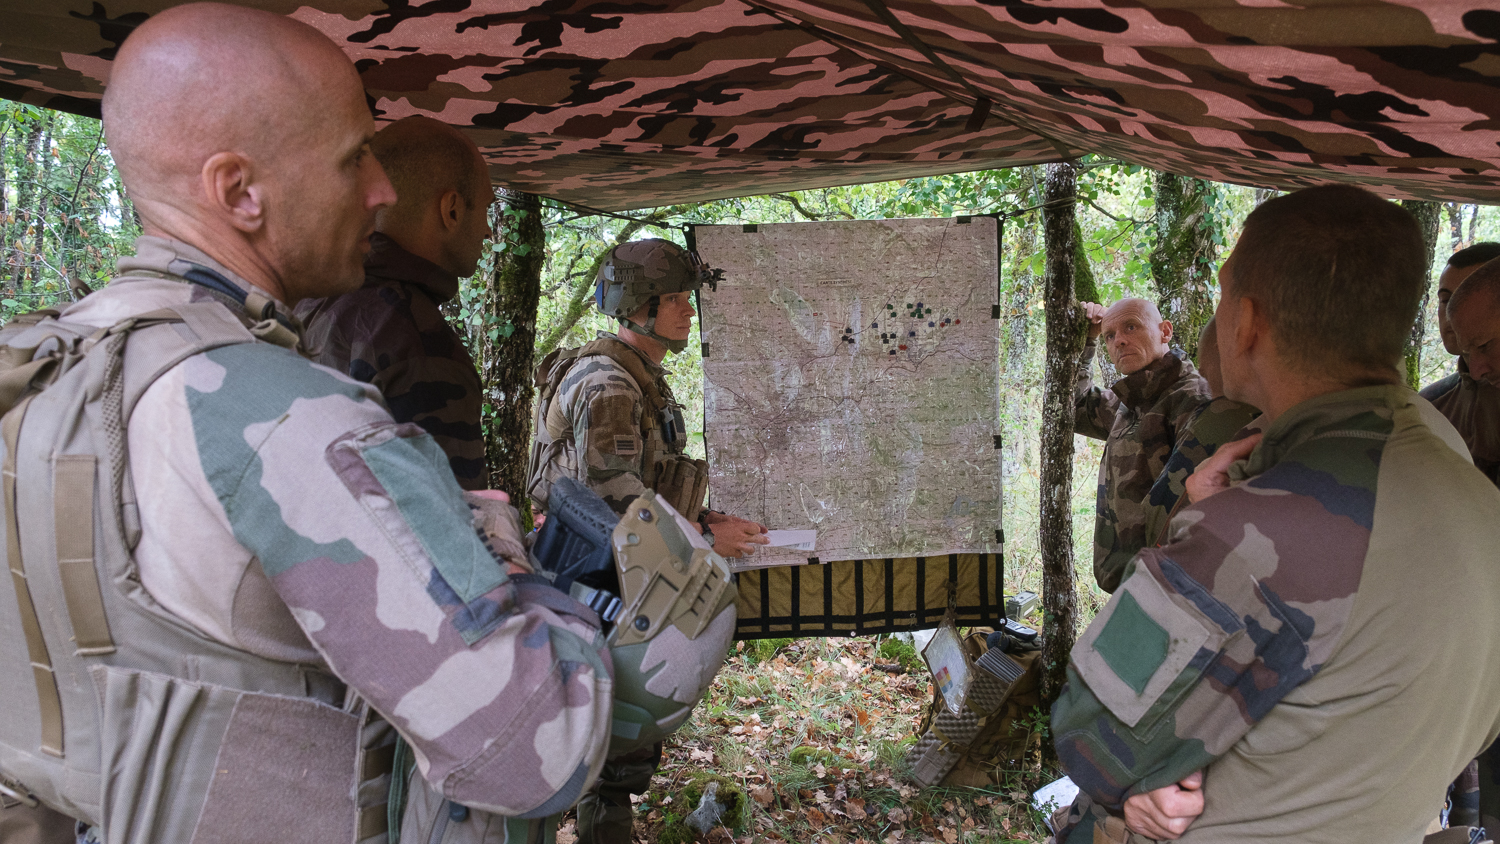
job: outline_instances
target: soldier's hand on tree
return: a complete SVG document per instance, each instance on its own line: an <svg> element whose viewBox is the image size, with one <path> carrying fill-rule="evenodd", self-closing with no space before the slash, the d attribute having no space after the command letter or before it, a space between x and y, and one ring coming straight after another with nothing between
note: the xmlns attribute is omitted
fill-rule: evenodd
<svg viewBox="0 0 1500 844"><path fill-rule="evenodd" d="M1088 338L1092 340L1098 337L1102 331L1102 322L1107 308L1097 303L1089 302L1080 302L1089 321Z"/></svg>
<svg viewBox="0 0 1500 844"><path fill-rule="evenodd" d="M1191 774L1179 782L1150 792L1134 795L1126 799L1124 809L1126 826L1132 832L1157 840L1175 840L1183 834L1191 823L1205 809L1202 788L1203 774L1199 771Z"/></svg>
<svg viewBox="0 0 1500 844"><path fill-rule="evenodd" d="M1231 485L1228 471L1231 464L1239 460L1245 459L1261 441L1263 435L1259 432L1243 439L1224 444L1209 458L1199 465L1196 470L1185 480L1185 489L1190 503L1196 504L1208 497L1228 489Z"/></svg>

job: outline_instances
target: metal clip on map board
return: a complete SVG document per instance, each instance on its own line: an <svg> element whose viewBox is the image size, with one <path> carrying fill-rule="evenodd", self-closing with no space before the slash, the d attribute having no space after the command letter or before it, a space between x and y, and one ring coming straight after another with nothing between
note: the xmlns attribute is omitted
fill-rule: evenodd
<svg viewBox="0 0 1500 844"><path fill-rule="evenodd" d="M964 648L956 627L950 618L945 618L933 637L921 652L933 677L934 682L950 712L956 715L961 713L973 680L971 660Z"/></svg>

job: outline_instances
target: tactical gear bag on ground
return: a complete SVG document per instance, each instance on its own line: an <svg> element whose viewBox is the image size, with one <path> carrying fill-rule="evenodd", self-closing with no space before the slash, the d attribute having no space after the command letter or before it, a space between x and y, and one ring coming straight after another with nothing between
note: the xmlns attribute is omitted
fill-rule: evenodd
<svg viewBox="0 0 1500 844"><path fill-rule="evenodd" d="M564 457L566 452L577 453L573 432L563 409L553 400L566 375L579 360L596 355L606 356L627 371L642 393L642 485L653 490L689 521L696 521L702 513L708 485L707 461L693 459L682 453L687 442L680 406L670 400L664 384L658 383L658 376L647 369L638 353L613 336L604 336L576 349L557 350L546 356L536 370L537 407L533 430L546 433L547 439L532 451L528 473L530 498L546 509L553 479L543 468ZM575 480L586 480L587 466L571 466ZM664 454L657 452L657 431L669 450Z"/></svg>
<svg viewBox="0 0 1500 844"><path fill-rule="evenodd" d="M217 844L231 841L384 842L393 730L320 666L273 662L207 639L158 605L141 585L133 556L141 531L127 451L127 424L136 402L158 377L186 358L214 348L266 339L284 346L296 333L242 318L215 301L158 309L99 330L47 311L20 317L0 331L0 429L3 446L3 541L12 575L0 584L0 733L0 779L13 791L103 830L109 844ZM179 281L127 277L92 295L117 298L122 311L164 284L180 291Z"/></svg>
<svg viewBox="0 0 1500 844"><path fill-rule="evenodd" d="M964 647L974 661L973 678L962 712L954 716L936 690L919 729L920 738L907 754L915 782L925 787L933 785L983 787L998 783L1002 772L1015 769L1038 742L1026 720L1040 704L1040 651L1011 646L1007 652L986 646L987 631L973 632L964 640Z"/></svg>

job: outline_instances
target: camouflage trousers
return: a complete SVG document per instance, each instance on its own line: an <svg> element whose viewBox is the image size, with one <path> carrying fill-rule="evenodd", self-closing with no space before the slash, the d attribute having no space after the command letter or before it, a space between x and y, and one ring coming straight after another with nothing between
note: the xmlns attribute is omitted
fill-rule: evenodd
<svg viewBox="0 0 1500 844"><path fill-rule="evenodd" d="M652 746L639 749L607 760L602 770L599 784L581 799L577 807L577 844L631 844L633 821L632 794L644 794L650 789L651 779L661 762L663 745L659 742Z"/></svg>

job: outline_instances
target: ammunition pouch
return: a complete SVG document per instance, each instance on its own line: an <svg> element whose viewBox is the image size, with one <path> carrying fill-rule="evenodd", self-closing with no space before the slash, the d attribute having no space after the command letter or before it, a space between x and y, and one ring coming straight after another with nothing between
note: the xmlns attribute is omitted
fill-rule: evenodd
<svg viewBox="0 0 1500 844"><path fill-rule="evenodd" d="M708 485L708 465L706 461L692 458L681 454L667 454L656 462L655 492L679 513L690 521L697 521L703 511Z"/></svg>

